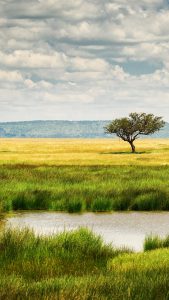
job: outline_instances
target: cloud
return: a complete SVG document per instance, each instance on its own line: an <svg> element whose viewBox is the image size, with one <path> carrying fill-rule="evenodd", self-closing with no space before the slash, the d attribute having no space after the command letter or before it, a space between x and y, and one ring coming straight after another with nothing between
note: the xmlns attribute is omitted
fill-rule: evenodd
<svg viewBox="0 0 169 300"><path fill-rule="evenodd" d="M62 53L59 53L55 52L51 54L45 54L31 51L23 50L15 50L15 51L9 54L4 53L0 52L0 59L2 64L9 67L30 68L62 68L64 65L64 61L66 60L66 56Z"/></svg>
<svg viewBox="0 0 169 300"><path fill-rule="evenodd" d="M168 38L169 18L169 11L167 1L163 0L142 0L138 1L132 0L91 0L32 0L28 1L20 0L1 0L0 13L0 77L1 107L0 116L2 120L31 119L61 119L86 119L91 118L108 119L118 115L124 115L132 110L150 111L163 115L168 118L167 111L169 107L169 42Z"/></svg>
<svg viewBox="0 0 169 300"><path fill-rule="evenodd" d="M0 80L2 81L17 82L23 81L23 78L20 72L16 71L10 71L0 70Z"/></svg>

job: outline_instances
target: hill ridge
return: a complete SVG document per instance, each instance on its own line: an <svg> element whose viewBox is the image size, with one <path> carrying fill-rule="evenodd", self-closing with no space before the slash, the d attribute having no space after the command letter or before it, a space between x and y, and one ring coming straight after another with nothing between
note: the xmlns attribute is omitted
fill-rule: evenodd
<svg viewBox="0 0 169 300"><path fill-rule="evenodd" d="M111 138L104 133L104 126L110 122L110 120L95 120L87 121L81 120L77 121L71 120L32 120L34 121L0 122L0 137L7 137L30 138ZM157 133L147 137L152 138L169 138L169 123L166 123L165 127Z"/></svg>

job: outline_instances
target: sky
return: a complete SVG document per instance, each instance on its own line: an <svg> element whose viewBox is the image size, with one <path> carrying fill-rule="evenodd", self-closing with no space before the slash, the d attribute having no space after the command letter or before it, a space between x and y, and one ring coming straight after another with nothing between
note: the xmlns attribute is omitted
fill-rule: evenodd
<svg viewBox="0 0 169 300"><path fill-rule="evenodd" d="M124 116L131 112L144 112L162 116L169 122L169 2L165 0L82 0L0 0L0 121L39 120L108 120Z"/></svg>

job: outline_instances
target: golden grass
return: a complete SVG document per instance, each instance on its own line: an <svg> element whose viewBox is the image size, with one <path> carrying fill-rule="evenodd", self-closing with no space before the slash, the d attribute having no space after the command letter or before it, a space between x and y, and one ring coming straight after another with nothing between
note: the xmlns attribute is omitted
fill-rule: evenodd
<svg viewBox="0 0 169 300"><path fill-rule="evenodd" d="M136 142L136 150L140 153L132 154L130 152L130 147L127 143L117 139L1 139L0 144L0 164L18 164L23 163L28 164L32 164L63 165L150 165L148 166L157 165L169 165L169 139L141 139Z"/></svg>

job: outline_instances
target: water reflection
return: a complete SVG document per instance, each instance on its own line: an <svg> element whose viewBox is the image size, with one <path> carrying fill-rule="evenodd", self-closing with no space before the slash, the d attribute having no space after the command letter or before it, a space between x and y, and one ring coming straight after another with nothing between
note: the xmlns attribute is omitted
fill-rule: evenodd
<svg viewBox="0 0 169 300"><path fill-rule="evenodd" d="M142 250L145 236L149 234L156 234L163 236L169 234L169 212L156 213L152 212L144 213L146 212L115 213L107 214L103 213L99 214L90 213L78 214L73 214L53 212L31 212L29 213L18 213L7 219L6 226L23 228L26 227L32 228L36 234L46 234L48 235L65 230L73 230L82 227L87 227L91 229L96 233L101 235L105 242L112 243L116 246L126 246L138 251Z"/></svg>

